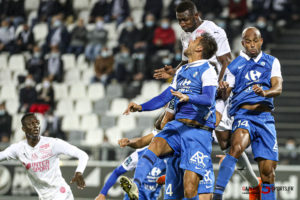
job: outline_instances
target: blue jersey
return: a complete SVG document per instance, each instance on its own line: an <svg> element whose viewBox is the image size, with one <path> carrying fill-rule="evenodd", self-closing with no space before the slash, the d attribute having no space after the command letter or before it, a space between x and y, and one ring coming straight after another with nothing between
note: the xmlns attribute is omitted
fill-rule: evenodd
<svg viewBox="0 0 300 200"><path fill-rule="evenodd" d="M218 86L217 79L217 75L213 67L209 64L207 60L199 60L192 63L187 64L178 69L171 85L174 89L184 94L202 94L203 87L208 86ZM205 125L209 127L214 128L215 120L215 103L210 107L202 105L196 105L189 102L179 102L179 98L175 98L176 112L175 119L189 119L198 121L200 124Z"/></svg>
<svg viewBox="0 0 300 200"><path fill-rule="evenodd" d="M232 91L233 95L231 101L231 108L229 114L234 115L242 104L251 104L249 105L258 104L264 104L270 108L270 109L274 109L273 98L262 97L256 94L252 89L253 85L259 85L263 90L267 90L272 87L271 83L271 79L273 71L274 65L274 61L278 62L280 68L279 62L276 58L270 55L261 52L258 57L254 59L250 59L247 55L242 52L234 61L232 61L228 67L227 79L232 79L228 81L230 87L233 87Z"/></svg>

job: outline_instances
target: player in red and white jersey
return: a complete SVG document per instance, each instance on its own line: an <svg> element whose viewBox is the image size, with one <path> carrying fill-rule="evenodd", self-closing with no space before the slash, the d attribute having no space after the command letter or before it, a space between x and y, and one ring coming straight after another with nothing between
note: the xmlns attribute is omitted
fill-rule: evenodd
<svg viewBox="0 0 300 200"><path fill-rule="evenodd" d="M59 164L59 155L63 154L69 156L78 158L79 162L73 178L72 177L71 183L76 182L79 189L83 189L85 186L85 182L82 174L86 167L88 159L88 155L83 151L72 145L62 140L54 138L40 136L40 123L36 116L32 113L27 113L21 118L22 125L22 129L25 133L26 139L11 145L0 153L0 161L7 160L19 160L25 168L29 179L37 192L40 200L52 200L56 199L63 200L73 200L74 198L71 189L62 176Z"/></svg>

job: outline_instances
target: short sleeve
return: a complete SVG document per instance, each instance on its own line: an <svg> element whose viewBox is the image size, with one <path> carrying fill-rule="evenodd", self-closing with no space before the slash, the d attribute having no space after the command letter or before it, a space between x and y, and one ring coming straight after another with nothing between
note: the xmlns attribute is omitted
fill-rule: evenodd
<svg viewBox="0 0 300 200"><path fill-rule="evenodd" d="M220 37L218 37L216 38L216 42L218 46L218 51L217 49L216 55L217 57L222 56L226 54L231 52L230 46L225 32L223 29L221 32L220 30Z"/></svg>
<svg viewBox="0 0 300 200"><path fill-rule="evenodd" d="M281 66L279 61L276 57L273 62L271 73L271 78L274 77L282 77L281 72Z"/></svg>
<svg viewBox="0 0 300 200"><path fill-rule="evenodd" d="M203 72L201 79L202 77L202 87L209 86L218 86L218 77L216 72L213 67L208 68L204 73Z"/></svg>
<svg viewBox="0 0 300 200"><path fill-rule="evenodd" d="M229 85L229 87L233 88L235 85L235 77L227 67L226 74L226 81Z"/></svg>
<svg viewBox="0 0 300 200"><path fill-rule="evenodd" d="M122 165L125 170L130 171L134 170L136 168L138 161L138 153L139 152L135 151L123 161Z"/></svg>

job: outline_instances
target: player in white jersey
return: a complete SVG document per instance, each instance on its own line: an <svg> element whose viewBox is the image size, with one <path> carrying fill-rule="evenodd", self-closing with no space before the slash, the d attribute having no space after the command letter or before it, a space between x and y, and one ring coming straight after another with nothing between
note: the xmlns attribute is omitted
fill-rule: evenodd
<svg viewBox="0 0 300 200"><path fill-rule="evenodd" d="M181 40L183 48L182 60L175 70L170 66L165 66L164 68L156 70L154 76L157 79L165 78L170 78L174 75L176 70L182 65L187 63L187 58L184 54L184 52L188 46L190 40L194 40L194 39L202 34L202 33L207 32L213 36L218 46L218 49L216 53L210 60L216 64L217 69L219 73L219 87L222 91L226 87L222 81L226 69L228 65L231 61L231 52L227 37L225 31L221 28L217 26L214 22L207 20L202 20L199 16L199 14L195 5L192 1L183 1L177 6L176 11L176 16L179 24L184 31L181 36ZM215 132L220 146L223 151L228 151L230 144L230 133L233 120L227 115L228 101L226 103L221 99L216 101L216 126ZM238 161L237 166L241 175L249 182L251 187L256 187L259 183L256 177L248 159L244 152ZM172 114L166 112L169 118L173 118L169 115L173 115Z"/></svg>
<svg viewBox="0 0 300 200"><path fill-rule="evenodd" d="M22 129L25 133L26 139L11 145L0 153L0 161L7 160L19 160L26 170L28 177L39 196L39 200L73 200L74 198L71 189L62 176L59 165L59 155L63 154L78 158L79 162L73 178L72 177L71 183L76 182L79 189L83 189L85 186L85 182L82 174L85 170L88 159L88 155L83 151L68 143L59 139L40 136L40 123L36 116L32 113L27 113L21 118L22 125Z"/></svg>

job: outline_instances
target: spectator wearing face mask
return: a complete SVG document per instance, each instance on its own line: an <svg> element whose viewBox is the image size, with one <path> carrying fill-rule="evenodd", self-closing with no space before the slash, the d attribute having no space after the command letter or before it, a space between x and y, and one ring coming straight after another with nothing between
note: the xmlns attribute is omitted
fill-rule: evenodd
<svg viewBox="0 0 300 200"><path fill-rule="evenodd" d="M51 52L49 58L46 62L46 65L44 71L44 77L48 77L50 81L54 81L61 82L63 81L63 74L64 68L62 59L59 51L58 46L52 46L51 48Z"/></svg>
<svg viewBox="0 0 300 200"><path fill-rule="evenodd" d="M48 52L51 46L57 46L59 47L59 51L63 54L66 53L68 45L69 45L70 37L70 36L63 22L62 17L61 15L58 15L52 18L52 24L46 39L46 43L44 47L44 55Z"/></svg>
<svg viewBox="0 0 300 200"><path fill-rule="evenodd" d="M31 75L27 76L24 85L25 86L21 88L19 94L19 102L20 106L19 107L18 112L24 113L29 112L29 110L32 104L36 102L37 97L37 93L35 87L35 83Z"/></svg>
<svg viewBox="0 0 300 200"><path fill-rule="evenodd" d="M96 28L93 30L88 32L87 37L88 43L85 49L85 55L88 61L93 61L96 59L100 52L102 47L106 45L108 34L107 30L104 29L104 21L103 17L97 17L96 20Z"/></svg>
<svg viewBox="0 0 300 200"><path fill-rule="evenodd" d="M116 56L115 54L114 72L116 80L121 83L129 80L131 73L132 75L133 67L133 60L131 57L129 48L121 44L120 51Z"/></svg>
<svg viewBox="0 0 300 200"><path fill-rule="evenodd" d="M8 20L4 20L1 22L0 33L0 52L5 51L7 51L12 54L13 53L15 52L14 37L14 31L15 31L13 27L11 25L10 27L10 22Z"/></svg>
<svg viewBox="0 0 300 200"><path fill-rule="evenodd" d="M152 78L151 71L152 71L148 66L146 62L146 56L145 52L138 52L133 55L134 61L133 69L132 74L130 77L132 81L138 84L141 84L144 79L147 79Z"/></svg>
<svg viewBox="0 0 300 200"><path fill-rule="evenodd" d="M54 104L54 91L53 89L50 81L49 78L44 78L43 80L41 89L38 91L37 95L37 99L35 103L31 105L30 110L30 112L45 114L49 109L53 108Z"/></svg>
<svg viewBox="0 0 300 200"><path fill-rule="evenodd" d="M111 50L110 50L106 47L102 48L102 49L100 54L95 61L94 68L95 72L95 76L93 77L91 82L94 83L99 82L105 84L103 85L107 85L109 82L111 78L114 64L114 57L112 54Z"/></svg>
<svg viewBox="0 0 300 200"><path fill-rule="evenodd" d="M237 19L242 21L247 17L248 13L247 1L245 0L230 0L229 3L229 18L232 20Z"/></svg>
<svg viewBox="0 0 300 200"><path fill-rule="evenodd" d="M45 65L45 61L40 50L40 48L37 44L33 49L33 54L31 58L27 61L26 66L27 73L31 75L36 83L40 83L42 80L44 72Z"/></svg>
<svg viewBox="0 0 300 200"><path fill-rule="evenodd" d="M23 29L18 35L16 41L16 45L18 50L16 51L20 52L24 51L28 51L32 52L32 51L34 44L34 35L32 31L30 30L28 25L26 24L23 25Z"/></svg>
<svg viewBox="0 0 300 200"><path fill-rule="evenodd" d="M122 30L118 40L120 45L124 45L128 47L132 53L133 51L134 53L134 46L138 41L140 32L139 31L136 27L133 22L133 18L128 16L124 22L124 27Z"/></svg>
<svg viewBox="0 0 300 200"><path fill-rule="evenodd" d="M142 29L140 30L139 35L138 41L134 44L134 51L136 52L143 51L147 53L145 54L150 54L148 53L152 52L153 46L152 39L153 41L154 32L156 27L156 23L155 18L153 14L147 14L145 18L145 21Z"/></svg>
<svg viewBox="0 0 300 200"><path fill-rule="evenodd" d="M130 11L130 8L127 0L112 0L110 4L110 9L109 7L110 13L110 20L116 20L117 24L118 25L122 23L129 15Z"/></svg>
<svg viewBox="0 0 300 200"><path fill-rule="evenodd" d="M96 0L98 1L94 4L92 9L91 10L90 16L89 19L89 23L94 23L96 18L99 17L103 17L105 22L109 21L110 15L109 17L109 13L110 3L106 0Z"/></svg>
<svg viewBox="0 0 300 200"><path fill-rule="evenodd" d="M259 16L257 19L256 23L256 27L260 30L262 38L264 39L262 47L262 50L265 50L268 44L272 42L274 37L272 33L273 29L272 25L267 23L269 22L267 20L264 16Z"/></svg>
<svg viewBox="0 0 300 200"><path fill-rule="evenodd" d="M161 21L160 26L156 28L154 34L153 43L154 45L156 50L168 50L171 52L173 52L176 39L174 30L172 28L168 19L167 18L163 18Z"/></svg>
<svg viewBox="0 0 300 200"><path fill-rule="evenodd" d="M297 147L296 140L292 137L291 137L287 139L284 148L284 152L282 152L280 159L281 160L281 164L299 164L300 162L300 160L297 151Z"/></svg>
<svg viewBox="0 0 300 200"><path fill-rule="evenodd" d="M9 142L12 131L11 126L12 128L12 117L6 110L5 104L4 102L0 104L0 142Z"/></svg>
<svg viewBox="0 0 300 200"><path fill-rule="evenodd" d="M85 26L84 27L84 23L83 19L79 19L76 27L72 30L71 35L70 45L68 49L68 53L72 53L76 55L77 56L84 52L84 49L87 38L87 30Z"/></svg>
<svg viewBox="0 0 300 200"><path fill-rule="evenodd" d="M62 129L62 118L54 115L53 110L51 109L47 112L46 112L44 116L45 116L46 127L44 132L42 135L55 138L59 138L63 140L66 140L66 136L63 130Z"/></svg>

